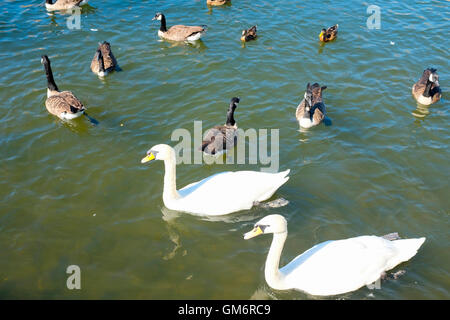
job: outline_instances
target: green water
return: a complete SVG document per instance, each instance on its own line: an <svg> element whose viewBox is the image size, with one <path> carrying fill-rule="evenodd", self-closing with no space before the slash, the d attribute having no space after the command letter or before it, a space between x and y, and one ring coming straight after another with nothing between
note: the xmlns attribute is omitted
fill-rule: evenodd
<svg viewBox="0 0 450 320"><path fill-rule="evenodd" d="M287 218L289 233L281 260L282 265L319 242L368 234L381 235L396 231L403 237L428 237L416 256L393 270L407 271L399 280L382 282L381 290L362 289L333 299L448 299L450 290L449 247L449 151L448 108L449 56L446 32L449 26L449 1L377 1L381 9L381 29L369 30L366 25L368 2L353 1L233 1L231 6L209 10L205 1L91 1L81 15L81 30L68 30L63 14L47 15L42 1L13 1L2 4L0 16L0 298L79 299L313 299L301 292L272 290L265 282L263 269L271 238L265 235L245 242L242 236L259 219L274 212ZM235 95L242 99L235 116L240 128L280 129L280 170L291 169L290 180L273 195L290 200L289 206L273 209L253 208L216 221L169 211L162 203L163 163L139 164L149 147L159 143L177 144L170 139L172 131L180 127L193 131L193 120L203 120L203 129L225 122L228 100ZM46 80L39 56L49 54L58 88L73 91L87 107L90 115L101 123L94 127L84 117L67 124L50 115L45 108ZM329 86L323 94L331 124L300 132L294 110L302 98L307 81ZM208 24L208 33L195 45L177 45L157 40L158 23L150 20L158 10L166 14L168 24ZM437 67L443 92L442 100L429 108L418 107L411 94L411 87L425 68ZM123 71L114 73L101 82L88 68L99 41L108 40ZM179 187L224 170L258 170L262 165L179 165L177 175ZM66 267L75 264L81 267L81 290L66 289ZM321 28L339 23L339 38L321 47L317 37ZM259 39L243 47L239 40L241 30L258 24Z"/></svg>

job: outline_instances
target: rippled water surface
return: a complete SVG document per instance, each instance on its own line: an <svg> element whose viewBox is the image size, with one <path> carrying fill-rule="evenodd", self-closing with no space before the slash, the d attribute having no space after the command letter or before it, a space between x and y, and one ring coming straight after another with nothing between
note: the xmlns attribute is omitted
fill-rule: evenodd
<svg viewBox="0 0 450 320"><path fill-rule="evenodd" d="M335 298L356 299L448 299L450 287L449 226L449 138L448 113L449 56L448 49L449 1L377 1L381 9L381 29L369 30L366 25L368 1L257 1L233 0L231 6L208 9L205 1L91 1L82 10L80 30L68 30L65 14L47 14L42 1L6 1L0 11L0 298L176 299L314 299L300 292L272 290L264 281L264 263L272 237L262 236L245 242L242 236L258 219L273 212L287 217L289 233L281 260L282 265L319 242L367 234L381 235L395 231L404 237L428 237L415 258L393 270L407 270L399 280L382 282L380 290L363 289ZM242 99L235 116L240 128L280 129L280 170L291 169L290 180L273 196L289 199L289 206L272 209L254 208L215 221L169 211L162 203L163 163L139 164L149 147L159 143L177 144L171 141L171 131L181 127L193 132L194 120L203 120L203 129L223 123L229 99L236 95ZM48 114L45 108L46 80L39 56L49 55L58 87L75 92L100 125L93 126L84 117L67 124ZM294 114L308 82L329 86L323 94L331 124L300 132ZM192 45L163 42L157 38L158 23L150 20L158 10L166 14L168 24L206 24L209 30L201 42ZM411 95L411 87L425 68L437 67L443 92L442 100L430 107L419 107ZM88 68L99 41L109 41L122 70L101 81ZM177 173L179 187L224 170L259 170L262 165L205 165L179 165ZM79 265L82 273L82 290L66 289L67 265ZM338 40L321 46L317 37L322 27L340 23ZM260 38L243 47L239 39L241 30L257 24Z"/></svg>

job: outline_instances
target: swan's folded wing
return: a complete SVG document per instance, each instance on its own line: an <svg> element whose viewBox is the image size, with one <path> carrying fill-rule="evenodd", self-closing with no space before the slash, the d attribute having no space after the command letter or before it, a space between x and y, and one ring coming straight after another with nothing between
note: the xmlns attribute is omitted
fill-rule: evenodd
<svg viewBox="0 0 450 320"><path fill-rule="evenodd" d="M363 236L348 239L333 241L328 241L317 245L297 257L290 263L279 270L286 275L286 281L290 283L295 287L314 295L332 295L339 294L356 290L365 285L371 284L376 281L384 270L389 267L390 261L398 253L392 242L376 236Z"/></svg>

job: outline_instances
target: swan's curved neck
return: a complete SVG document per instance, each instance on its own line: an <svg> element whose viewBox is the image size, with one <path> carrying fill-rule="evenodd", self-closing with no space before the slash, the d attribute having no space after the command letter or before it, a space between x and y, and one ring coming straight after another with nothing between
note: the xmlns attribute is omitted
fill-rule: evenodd
<svg viewBox="0 0 450 320"><path fill-rule="evenodd" d="M172 153L169 158L164 160L165 170L164 181L163 200L167 207L166 202L172 200L178 199L180 196L176 189L176 160L175 153Z"/></svg>
<svg viewBox="0 0 450 320"><path fill-rule="evenodd" d="M282 233L274 233L273 238L269 252L266 260L265 269L265 276L266 280L270 287L279 290L287 289L284 283L284 276L279 270L279 263L281 255L287 235L287 231Z"/></svg>

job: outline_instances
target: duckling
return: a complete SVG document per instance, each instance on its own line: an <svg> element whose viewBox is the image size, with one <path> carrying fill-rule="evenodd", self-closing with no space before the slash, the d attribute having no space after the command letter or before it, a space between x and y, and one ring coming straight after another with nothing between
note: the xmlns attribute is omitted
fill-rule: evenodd
<svg viewBox="0 0 450 320"><path fill-rule="evenodd" d="M171 27L167 30L166 23L166 19L163 13L157 13L152 20L157 20L161 21L161 25L157 35L165 39L175 41L194 41L198 40L205 34L206 30L206 26L194 26L176 25Z"/></svg>
<svg viewBox="0 0 450 320"><path fill-rule="evenodd" d="M54 4L52 0L46 0L45 5L45 6L48 11L61 10L65 10L70 9L74 7L79 6L86 3L88 1L84 0L57 0Z"/></svg>
<svg viewBox="0 0 450 320"><path fill-rule="evenodd" d="M439 83L439 77L437 73L437 69L431 68L427 68L423 73L420 79L413 85L412 89L412 93L417 102L423 105L430 105L440 100L441 96L441 91Z"/></svg>
<svg viewBox="0 0 450 320"><path fill-rule="evenodd" d="M59 90L54 80L49 58L45 55L41 57L41 62L44 66L44 67L46 73L48 89L47 90L47 98L45 104L48 112L62 119L73 119L78 117L85 113L85 108L81 101L70 91L59 91Z"/></svg>
<svg viewBox="0 0 450 320"><path fill-rule="evenodd" d="M324 120L326 113L326 109L322 99L322 91L326 89L326 85L321 87L318 83L314 83L312 86L308 82L305 94L304 93L304 98L298 106L296 110L296 117L298 121L300 126L304 128L309 128L315 126L319 124Z"/></svg>
<svg viewBox="0 0 450 320"><path fill-rule="evenodd" d="M256 31L257 33L257 27L256 25L252 27L251 28L242 30L241 41L247 42L253 40L255 40L257 36Z"/></svg>
<svg viewBox="0 0 450 320"><path fill-rule="evenodd" d="M223 5L230 2L230 0L207 0L207 5L212 6L218 6Z"/></svg>
<svg viewBox="0 0 450 320"><path fill-rule="evenodd" d="M333 40L337 37L338 29L338 24L335 25L327 29L322 29L320 35L319 33L319 37L320 41L324 42L328 42Z"/></svg>
<svg viewBox="0 0 450 320"><path fill-rule="evenodd" d="M201 150L205 153L211 155L218 155L226 152L230 149L233 148L236 143L237 137L237 124L234 118L234 113L240 101L239 97L233 97L230 102L230 105L227 114L227 120L225 125L220 126L216 126L208 130L204 140L202 141Z"/></svg>
<svg viewBox="0 0 450 320"><path fill-rule="evenodd" d="M90 67L93 72L98 75L102 77L106 75L110 72L116 69L118 66L117 62L111 50L110 43L104 41L103 43L99 43L96 53L92 59Z"/></svg>

